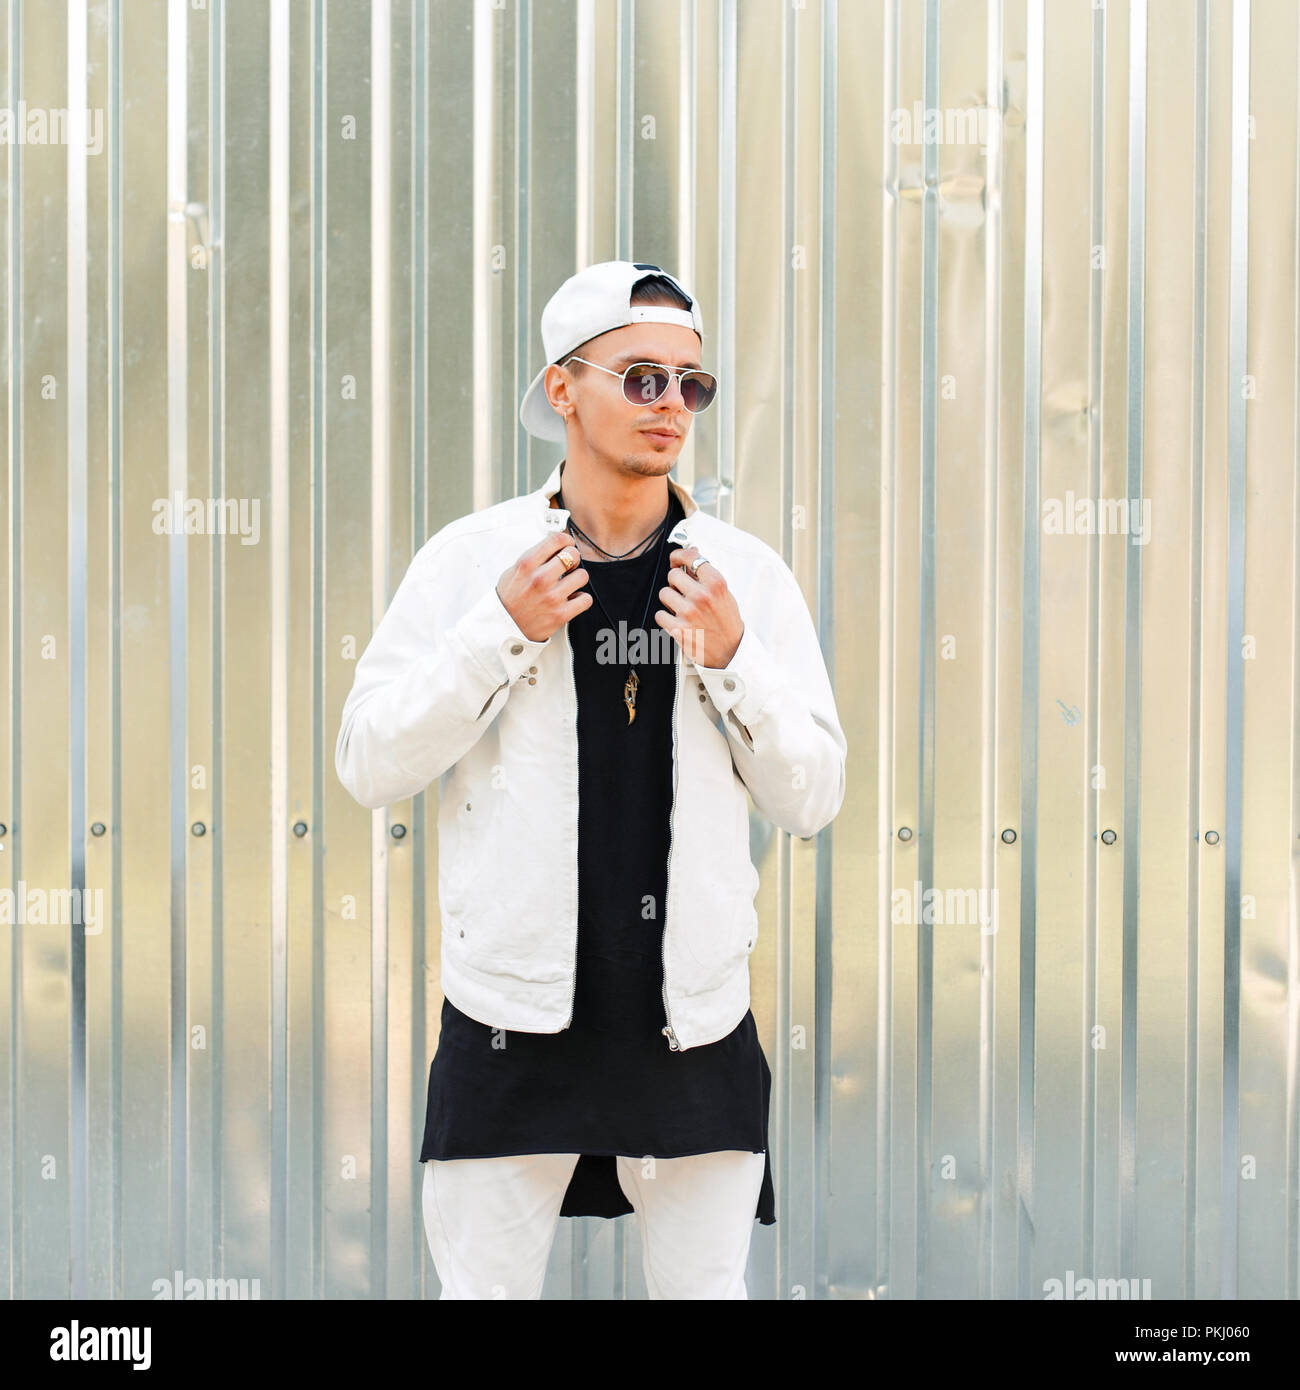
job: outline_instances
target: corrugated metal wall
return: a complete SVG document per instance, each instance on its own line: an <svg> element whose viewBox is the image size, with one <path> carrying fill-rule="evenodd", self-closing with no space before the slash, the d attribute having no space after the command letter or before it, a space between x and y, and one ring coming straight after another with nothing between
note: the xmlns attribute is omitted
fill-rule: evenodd
<svg viewBox="0 0 1300 1390"><path fill-rule="evenodd" d="M355 661L417 546L449 519L540 483L560 453L521 434L517 400L541 360L538 315L555 286L582 263L615 256L661 262L697 289L723 395L697 423L677 474L701 500L787 556L819 621L850 746L849 796L832 829L806 845L754 822L763 933L753 959L754 1009L771 1066L778 1225L755 1228L750 1297L1031 1297L1084 1276L1149 1279L1154 1297L1297 1296L1300 1247L1299 582L1297 575L1297 10L1291 0L948 0L67 0L2 0L3 354L4 737L0 742L0 878L26 921L5 923L0 1247L14 1296L151 1296L173 1275L255 1280L261 1297L427 1297L438 1289L420 1227L418 1146L439 1002L435 811L424 796L371 817L338 786L330 755ZM642 1294L631 1223L562 1220L547 1297ZM177 498L233 501L225 535L167 528ZM85 147L40 125L53 109L88 112ZM917 914L927 889L967 898Z"/></svg>

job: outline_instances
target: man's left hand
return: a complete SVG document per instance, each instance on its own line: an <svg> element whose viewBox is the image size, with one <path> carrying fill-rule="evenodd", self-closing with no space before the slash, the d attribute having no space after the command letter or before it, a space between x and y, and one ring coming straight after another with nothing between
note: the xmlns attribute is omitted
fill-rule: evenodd
<svg viewBox="0 0 1300 1390"><path fill-rule="evenodd" d="M711 562L702 561L698 548L693 546L671 551L668 585L658 592L664 608L656 612L655 621L670 633L687 656L699 667L722 668L729 664L737 649L744 631L744 624L737 604L720 572ZM688 562L699 562L698 577L693 578L685 567Z"/></svg>

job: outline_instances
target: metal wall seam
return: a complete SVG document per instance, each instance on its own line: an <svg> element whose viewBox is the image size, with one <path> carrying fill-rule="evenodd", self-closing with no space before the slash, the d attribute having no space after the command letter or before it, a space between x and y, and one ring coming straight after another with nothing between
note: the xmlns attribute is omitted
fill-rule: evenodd
<svg viewBox="0 0 1300 1390"><path fill-rule="evenodd" d="M683 283L693 287L696 282L696 165L695 154L698 138L696 103L698 72L696 33L696 0L680 0L679 44L681 57L678 66L678 114L677 185L678 216L676 260ZM693 455L695 435L693 431L685 443Z"/></svg>
<svg viewBox="0 0 1300 1390"><path fill-rule="evenodd" d="M216 1054L213 1065L211 1150L213 1247L209 1255L212 1269L224 1272L225 1208L220 1118L223 1112L225 999L224 880L225 759L222 754L225 725L226 586L224 548L213 543L210 554L211 629L213 650L211 664L212 752L211 799L215 824L211 841L212 1015ZM226 497L225 396L226 361L224 248L225 194L226 0L211 0L209 46L209 83L208 234L212 244L208 262L209 325L209 470L211 495Z"/></svg>
<svg viewBox="0 0 1300 1390"><path fill-rule="evenodd" d="M1098 961L1100 947L1098 873L1098 811L1102 789L1093 787L1084 799L1085 851L1081 877L1083 894L1082 915L1084 937L1082 954L1084 1026L1079 1042L1083 1083L1081 1158L1081 1266L1085 1271L1094 1269L1097 1214L1097 1148L1098 1142L1097 1051L1091 1044L1091 1026L1100 1016ZM1089 192L1090 248L1105 246L1105 169L1106 16L1104 8L1093 11L1091 59L1091 114ZM1102 433L1098 403L1103 390L1104 266L1093 262L1089 288L1088 357L1088 433L1089 497L1101 496ZM1087 719L1083 730L1087 746L1085 768L1095 768L1099 761L1101 709L1100 684L1100 541L1094 532L1088 547Z"/></svg>
<svg viewBox="0 0 1300 1390"><path fill-rule="evenodd" d="M389 557L389 360L391 205L391 0L372 0L370 71L370 149L371 551L371 631L377 628L387 608L390 594ZM388 872L388 810L381 808L371 814L370 1047L370 1297L386 1297L387 1172Z"/></svg>
<svg viewBox="0 0 1300 1390"><path fill-rule="evenodd" d="M816 621L829 679L834 683L835 505L835 423L836 341L835 286L838 274L837 241L838 193L838 0L826 0L821 31L821 141L819 215L822 238L819 256L818 445L817 475L818 493ZM829 1232L831 1073L833 1066L833 824L818 835L815 853L814 960L813 1192L810 1253L814 1299L829 1297Z"/></svg>
<svg viewBox="0 0 1300 1390"><path fill-rule="evenodd" d="M273 0L269 16L269 95L270 467L270 691L271 875L270 1256L271 1298L288 1297L287 1210L290 1177L288 1159L288 874L289 610L290 324L289 301L290 255L290 19L288 0ZM215 150L211 168L218 169L218 158Z"/></svg>
<svg viewBox="0 0 1300 1390"><path fill-rule="evenodd" d="M121 682L122 616L122 408L123 380L122 341L122 157L121 140L123 104L121 29L121 0L112 0L109 46L108 295L107 331L109 440L107 493L109 506L108 580L110 625L110 789L111 957L109 1066L110 1080L109 1127L110 1132L108 1250L110 1265L108 1297L121 1300L125 1295L122 1124L123 993L122 886L122 701Z"/></svg>
<svg viewBox="0 0 1300 1390"><path fill-rule="evenodd" d="M87 1061L85 951L86 786L87 418L88 370L87 233L87 16L84 0L68 0L67 89L69 140L67 155L67 374L69 745L69 852L71 901L82 904L80 929L74 916L69 932L69 1144L70 1294L74 1299L87 1297L88 1201L86 1065Z"/></svg>
<svg viewBox="0 0 1300 1390"><path fill-rule="evenodd" d="M1020 804L1021 824L1019 1058L1017 1127L1018 1297L1032 1298L1034 1233L1035 1085L1037 866L1037 811L1039 680L1038 667L1042 345L1044 74L1044 0L1028 0L1026 19L1027 92L1026 119L1024 315L1024 441L1020 744Z"/></svg>
<svg viewBox="0 0 1300 1390"><path fill-rule="evenodd" d="M792 1270L791 1229L796 1171L792 1138L791 1000L795 966L790 917L790 836L778 828L774 833L776 855L775 1052L772 1072L775 1121L770 1127L775 1136L773 1172L777 1202L776 1280L778 1293L806 1280ZM782 273L780 283L781 307L781 446L779 472L781 493L779 551L787 565L791 559L790 519L793 502L795 386L794 354L796 277L793 266L797 221L797 29L792 5L782 8L780 120L781 124Z"/></svg>
<svg viewBox="0 0 1300 1390"><path fill-rule="evenodd" d="M1125 544L1124 769L1122 863L1123 924L1121 1022L1119 1172L1119 1269L1127 1276L1135 1269L1136 1245L1137 1017L1137 952L1139 931L1141 747L1141 547ZM1129 15L1129 149L1127 305L1127 428L1126 497L1141 499L1143 482L1144 349L1146 122L1146 0L1133 0Z"/></svg>
<svg viewBox="0 0 1300 1390"><path fill-rule="evenodd" d="M1190 815L1198 818L1201 801L1202 648L1203 528L1205 441L1208 198L1209 45L1207 0L1197 0L1195 12L1193 166L1193 248L1191 374L1189 588L1190 607L1189 774L1187 803ZM1197 1296L1198 1177L1200 981L1200 900L1199 837L1189 837L1186 849L1187 902L1186 915L1187 1008L1184 1047L1185 1103L1182 1297L1189 1299Z"/></svg>
<svg viewBox="0 0 1300 1390"><path fill-rule="evenodd" d="M920 484L918 610L917 878L923 897L933 886L934 862L935 705L936 583L935 567L938 334L938 142L927 138L922 144L920 432L919 480ZM928 1297L928 1253L932 1187L933 966L934 962L933 925L922 912L917 923L917 1006L915 1225L915 1298ZM923 109L939 110L939 0L926 0L923 51Z"/></svg>
<svg viewBox="0 0 1300 1390"><path fill-rule="evenodd" d="M8 247L9 379L8 383L9 511L10 722L10 772L9 805L13 808L8 867L11 871L12 891L17 891L22 872L22 825L17 812L22 803L22 653L23 499L22 408L23 346L22 319L22 144L16 141L8 146ZM17 927L9 933L11 990L9 1054L10 1140L10 1287L18 1292L24 1289L24 1230L21 1194L21 1157L17 1135L22 1112L23 1003L22 928ZM22 42L23 0L10 0L8 19L8 92L15 106L23 99Z"/></svg>
<svg viewBox="0 0 1300 1390"><path fill-rule="evenodd" d="M1284 1191L1286 1204L1286 1258L1284 1298L1297 1299L1300 1280L1300 1233L1297 1229L1300 1206L1300 899L1300 887L1297 883L1296 858L1300 807L1295 803L1300 785L1300 741L1294 734L1300 727L1300 486L1294 483L1300 476L1300 469L1293 451L1293 484L1294 494L1293 540L1297 548L1293 555L1293 583L1292 604L1293 624L1292 661L1292 808L1291 833L1292 863L1288 912L1288 988L1286 1132L1287 1171ZM1294 312L1298 347L1300 343L1300 238L1297 242L1297 294ZM1296 370L1297 399L1296 450L1300 452L1300 356L1298 352ZM1297 178L1297 200L1293 225L1300 226L1300 178ZM1297 147L1300 151L1300 101L1297 106Z"/></svg>
<svg viewBox="0 0 1300 1390"><path fill-rule="evenodd" d="M1293 523L1293 581L1292 604L1292 771L1291 866L1288 916L1287 978L1288 982L1286 1130L1285 1228L1286 1256L1283 1297L1293 1300L1300 1296L1300 1135L1300 885L1297 881L1297 863L1300 817L1300 739L1295 736L1300 727L1300 480L1300 467L1295 454L1300 451L1300 352L1296 360L1297 413L1292 461L1294 506ZM1296 239L1296 300L1293 311L1297 345L1300 349L1300 238ZM1300 226L1300 180L1298 176L1296 202L1293 225ZM1297 150L1300 151L1300 106L1297 102Z"/></svg>
<svg viewBox="0 0 1300 1390"><path fill-rule="evenodd" d="M169 653L170 929L169 1197L170 1209L169 1255L172 1269L185 1270L187 1262L187 1157L188 1105L186 836L187 804L187 574L186 535L176 527L168 537L169 569ZM168 486L171 496L188 492L187 404L188 374L186 279L188 273L187 230L188 5L182 0L167 0L167 111L166 154L169 213L166 278L167 302L167 351Z"/></svg>
<svg viewBox="0 0 1300 1390"><path fill-rule="evenodd" d="M634 252L633 240L635 140L635 16L632 0L618 0L616 20L615 179L615 259L632 259Z"/></svg>
<svg viewBox="0 0 1300 1390"><path fill-rule="evenodd" d="M883 169L881 291L881 432L879 632L877 771L877 807L879 870L877 901L876 1193L874 1286L878 1297L892 1296L892 1198L893 938L891 904L893 877L895 621L895 499L897 487L897 389L899 162L898 144L891 137L891 112L897 109L899 89L899 0L885 0L882 105L882 165Z"/></svg>
<svg viewBox="0 0 1300 1390"><path fill-rule="evenodd" d="M696 107L697 81L696 0L680 0L678 31L679 61L677 65L677 118L676 185L677 218L675 244L675 260L679 277L686 286L696 286L696 151L698 138ZM700 470L696 454L697 431L692 430L684 442L675 471L677 479L692 492Z"/></svg>
<svg viewBox="0 0 1300 1390"><path fill-rule="evenodd" d="M312 102L311 116L312 378L311 486L312 534L312 711L312 824L324 825L326 758L324 667L325 496L327 455L325 425L328 394L327 325L327 182L328 158L325 0L314 0L311 16ZM312 1030L312 1199L311 1204L310 1297L324 1297L324 1155L325 1000L324 981L324 837L313 836L311 898L313 958L318 964L312 973L311 1006Z"/></svg>
<svg viewBox="0 0 1300 1390"><path fill-rule="evenodd" d="M1226 625L1225 812L1223 1098L1220 1299L1237 1297L1239 1049L1241 944L1241 860L1243 712L1243 670L1246 417L1244 386L1247 364L1247 286L1249 159L1250 0L1234 0L1232 16L1231 152L1229 384L1228 399L1228 547Z"/></svg>
<svg viewBox="0 0 1300 1390"><path fill-rule="evenodd" d="M473 154L473 230L471 243L473 296L473 510L480 510L494 503L492 400L490 385L492 353L492 211L494 182L497 172L495 116L496 63L495 40L495 16L488 0L476 0L473 22L473 64L474 68L472 130Z"/></svg>
<svg viewBox="0 0 1300 1390"><path fill-rule="evenodd" d="M594 173L595 69L596 53L594 0L577 0L575 23L576 100L575 121L576 198L575 203L575 272L593 262L594 216L593 205Z"/></svg>
<svg viewBox="0 0 1300 1390"><path fill-rule="evenodd" d="M985 538L982 590L981 766L980 771L981 897L996 904L996 785L998 639L995 617L998 611L998 490L1001 329L1001 212L1004 100L1002 0L989 0L986 41L986 105L993 117L985 165L986 213L984 248L985 306L984 438L983 442ZM996 917L994 932L981 934L979 1012L979 1173L976 1223L977 1297L992 1298L994 1286L993 1191L996 959Z"/></svg>
<svg viewBox="0 0 1300 1390"><path fill-rule="evenodd" d="M718 49L720 60L717 133L719 162L717 279L718 293L716 342L720 381L734 383L737 228L736 188L737 158L737 28L736 0L720 0L718 7ZM718 431L718 488L714 511L721 519L733 522L737 476L735 388L720 392Z"/></svg>
<svg viewBox="0 0 1300 1390"><path fill-rule="evenodd" d="M512 244L514 301L512 316L514 351L509 354L513 380L512 402L519 403L530 382L529 365L531 286L531 201L532 151L531 132L532 8L526 2L517 10L515 34L514 213ZM513 463L511 482L515 496L530 490L528 435L520 419L517 406L505 416L513 422L511 456Z"/></svg>
<svg viewBox="0 0 1300 1390"><path fill-rule="evenodd" d="M427 6L418 3L411 6L413 60L412 67L412 300L411 367L412 373L413 555L428 537L429 521L425 476L428 465L425 422L428 405L428 285L426 271L429 258L427 136L429 122L428 45ZM420 1132L425 1112L426 1057L429 1028L426 1006L425 958L427 946L426 905L426 798L419 794L413 801L411 847L413 857L411 1078L410 1117L412 1135ZM425 1294L425 1270L432 1267L427 1242L417 1238L412 1244L412 1290L417 1298ZM420 1213L423 1166L417 1162L412 1169L412 1207Z"/></svg>

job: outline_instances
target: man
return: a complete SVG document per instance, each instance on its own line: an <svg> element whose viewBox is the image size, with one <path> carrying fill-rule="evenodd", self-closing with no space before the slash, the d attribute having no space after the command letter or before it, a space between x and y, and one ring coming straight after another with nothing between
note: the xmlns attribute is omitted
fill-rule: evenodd
<svg viewBox="0 0 1300 1390"><path fill-rule="evenodd" d="M753 1220L775 1221L766 1132L770 1077L749 1007L749 960L757 930L746 794L781 829L808 839L832 820L844 798L846 745L811 618L790 568L763 541L703 512L669 476L695 414L712 404L718 382L702 365L703 321L695 298L658 266L617 261L593 265L567 280L546 305L541 326L547 361L522 399L521 420L534 436L566 443L566 456L541 489L450 522L419 550L360 661L342 716L335 763L344 787L373 810L440 782L438 880L444 1008L430 1075L423 1151L425 1228L445 1298L539 1298L559 1215L636 1213L650 1298L741 1298Z"/></svg>

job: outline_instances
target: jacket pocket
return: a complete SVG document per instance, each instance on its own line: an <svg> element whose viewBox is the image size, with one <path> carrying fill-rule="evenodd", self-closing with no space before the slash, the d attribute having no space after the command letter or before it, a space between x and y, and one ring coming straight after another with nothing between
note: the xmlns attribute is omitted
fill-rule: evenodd
<svg viewBox="0 0 1300 1390"><path fill-rule="evenodd" d="M475 861L483 838L483 829L474 818L479 813L474 806L472 791L461 789L459 793L446 831L439 836L438 890L440 910L443 915L459 923L463 923L475 879L476 867Z"/></svg>
<svg viewBox="0 0 1300 1390"><path fill-rule="evenodd" d="M699 968L711 975L725 975L750 953L746 944L753 938L754 932L748 930L753 904L731 892L724 897L720 892L717 904L702 904L699 912L681 934L684 948Z"/></svg>

